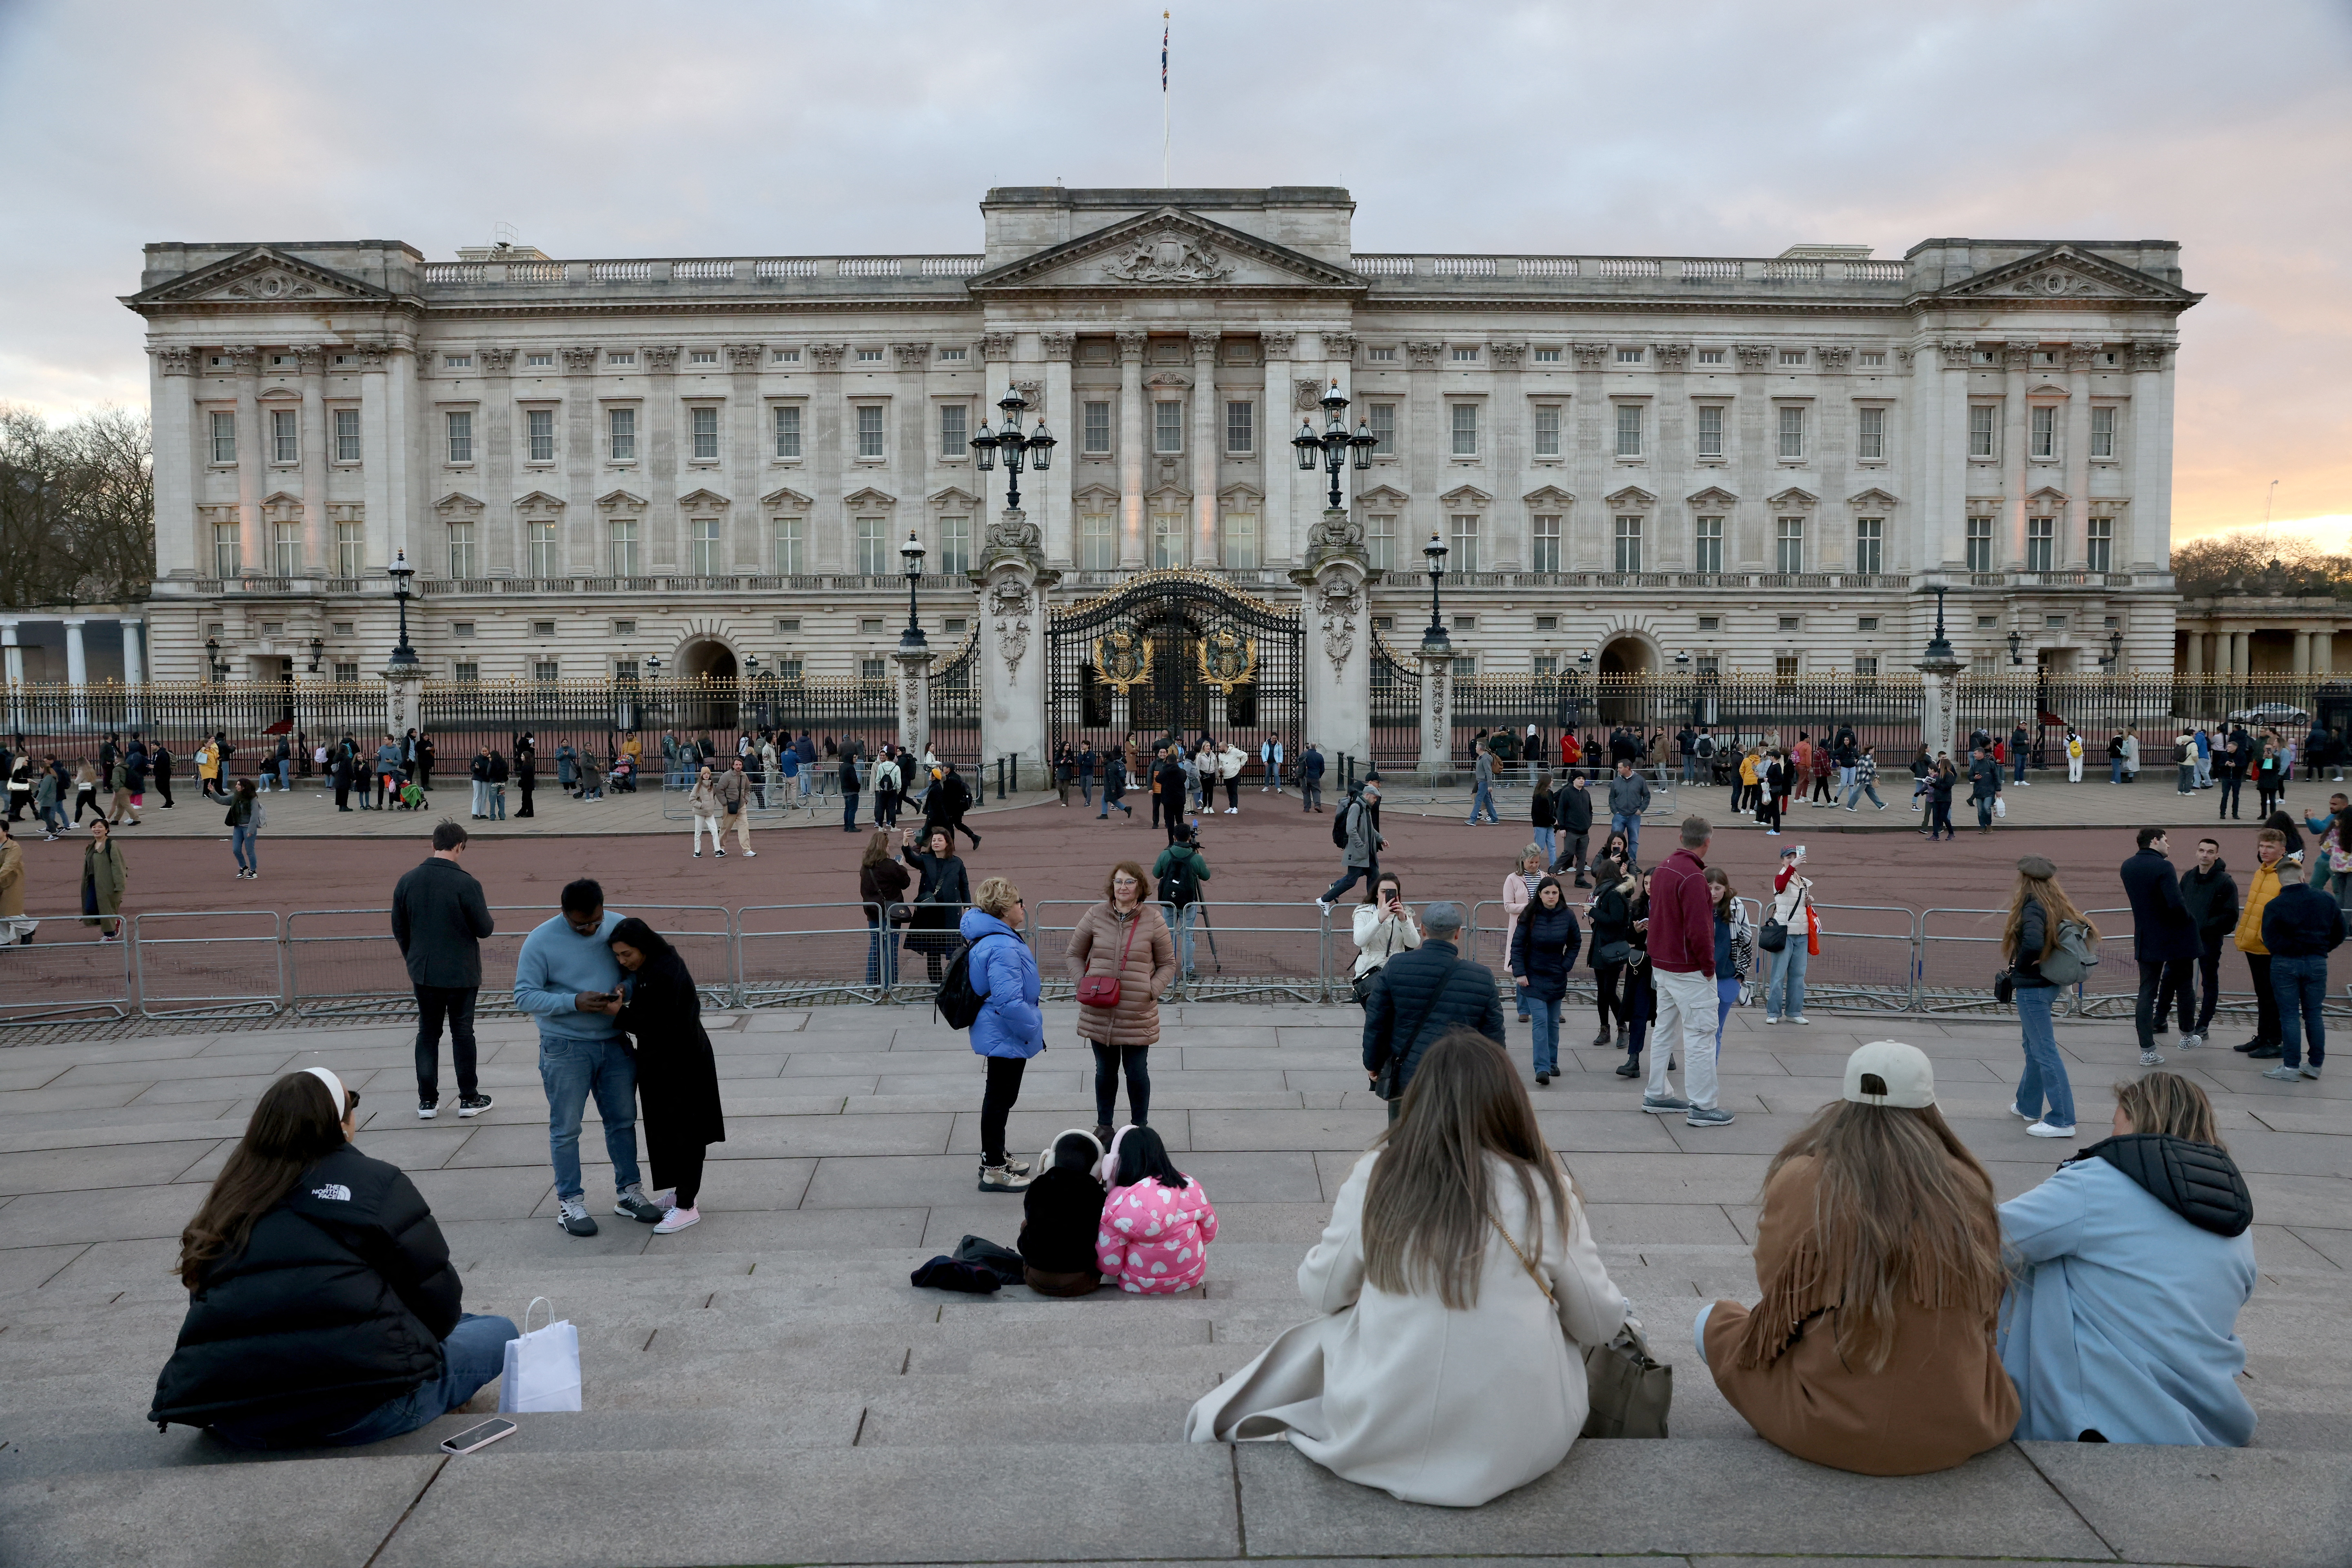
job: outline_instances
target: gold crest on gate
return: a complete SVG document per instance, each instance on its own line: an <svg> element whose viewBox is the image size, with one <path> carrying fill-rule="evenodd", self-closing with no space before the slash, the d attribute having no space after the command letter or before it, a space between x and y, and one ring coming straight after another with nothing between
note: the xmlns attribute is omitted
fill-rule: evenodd
<svg viewBox="0 0 2352 1568"><path fill-rule="evenodd" d="M1113 630L1097 637L1093 643L1092 666L1098 679L1123 695L1132 688L1150 680L1153 653L1148 641L1129 630Z"/></svg>
<svg viewBox="0 0 2352 1568"><path fill-rule="evenodd" d="M1258 657L1255 640L1228 628L1219 628L1203 637L1198 646L1200 671L1203 684L1222 693L1254 681Z"/></svg>

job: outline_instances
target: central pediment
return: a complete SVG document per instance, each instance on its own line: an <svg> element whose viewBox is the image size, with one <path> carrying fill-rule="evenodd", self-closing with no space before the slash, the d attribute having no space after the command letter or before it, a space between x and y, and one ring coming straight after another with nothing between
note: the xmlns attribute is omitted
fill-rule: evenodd
<svg viewBox="0 0 2352 1568"><path fill-rule="evenodd" d="M128 298L126 301L134 309L195 303L209 305L313 306L323 303L380 303L394 298L386 290L271 246L254 246L218 262Z"/></svg>
<svg viewBox="0 0 2352 1568"><path fill-rule="evenodd" d="M1368 285L1357 273L1171 205L1121 221L975 276L968 285L974 294L1039 291L1077 291L1117 294L1210 291L1338 294L1361 292Z"/></svg>

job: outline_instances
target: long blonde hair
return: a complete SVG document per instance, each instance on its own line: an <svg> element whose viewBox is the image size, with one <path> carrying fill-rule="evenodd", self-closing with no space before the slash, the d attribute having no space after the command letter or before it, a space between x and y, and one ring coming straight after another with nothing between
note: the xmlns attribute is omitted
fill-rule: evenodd
<svg viewBox="0 0 2352 1568"><path fill-rule="evenodd" d="M2055 950L2062 921L2073 921L2086 926L2091 942L2099 941L2101 934L2095 923L2073 902L2054 876L2038 879L2020 870L2001 938L2002 952L2011 963L2016 960L2025 906L2030 901L2040 902L2045 913L2045 939L2042 952L2034 956L2034 963L2047 957Z"/></svg>
<svg viewBox="0 0 2352 1568"><path fill-rule="evenodd" d="M1539 1193L1549 1193L1559 1226L1558 1257L1565 1254L1570 1195L1560 1167L1545 1144L1525 1087L1501 1047L1472 1029L1457 1026L1426 1047L1405 1095L1400 1117L1372 1146L1381 1152L1369 1180L1361 1223L1368 1281L1394 1294L1422 1294L1433 1285L1446 1309L1467 1310L1476 1304L1483 1260L1493 1231L1488 1154L1499 1157L1512 1169L1531 1219L1542 1214ZM1528 1237L1513 1237L1534 1260L1548 1248L1539 1222Z"/></svg>
<svg viewBox="0 0 2352 1568"><path fill-rule="evenodd" d="M1826 1310L1833 1320L1837 1352L1848 1365L1874 1373L1884 1370L1893 1352L1899 1310L1906 1302L1932 1310L1955 1309L1992 1323L2008 1281L1991 1178L1933 1106L1917 1109L1873 1106L1840 1100L1824 1108L1777 1153L1765 1176L1765 1190L1793 1159L1814 1160L1820 1168L1809 1226L1771 1279L1763 1281L1764 1297L1749 1318L1736 1352L1740 1365L1768 1365L1799 1337L1811 1315Z"/></svg>

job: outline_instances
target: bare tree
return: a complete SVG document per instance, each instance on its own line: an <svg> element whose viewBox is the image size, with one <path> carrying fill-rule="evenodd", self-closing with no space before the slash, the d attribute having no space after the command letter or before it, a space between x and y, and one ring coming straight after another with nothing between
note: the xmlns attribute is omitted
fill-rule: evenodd
<svg viewBox="0 0 2352 1568"><path fill-rule="evenodd" d="M152 454L150 424L144 415L108 406L54 427L30 410L0 404L0 603L13 608L49 604L128 602L146 597L154 572Z"/></svg>
<svg viewBox="0 0 2352 1568"><path fill-rule="evenodd" d="M2196 597L2221 593L2282 594L2298 596L2352 596L2352 557L2327 554L2315 540L2301 535L2271 536L2248 530L2195 539L2173 548L2169 561L2178 589L2184 596Z"/></svg>

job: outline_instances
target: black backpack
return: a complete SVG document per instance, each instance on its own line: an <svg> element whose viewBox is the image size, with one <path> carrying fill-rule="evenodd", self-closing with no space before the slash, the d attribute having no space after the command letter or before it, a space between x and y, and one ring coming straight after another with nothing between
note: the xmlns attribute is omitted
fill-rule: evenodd
<svg viewBox="0 0 2352 1568"><path fill-rule="evenodd" d="M1168 872L1159 879L1157 891L1159 901L1180 909L1198 900L1200 896L1195 857L1188 851L1173 860Z"/></svg>
<svg viewBox="0 0 2352 1568"><path fill-rule="evenodd" d="M1331 828L1331 836L1334 846L1344 851L1348 847L1349 812L1362 808L1360 795L1351 794L1349 799L1343 805L1341 812L1335 816Z"/></svg>
<svg viewBox="0 0 2352 1568"><path fill-rule="evenodd" d="M961 1031L969 1028L983 1008L985 994L974 989L971 970L971 961L976 943L966 940L953 953L935 997L935 1012L945 1018L951 1029Z"/></svg>

